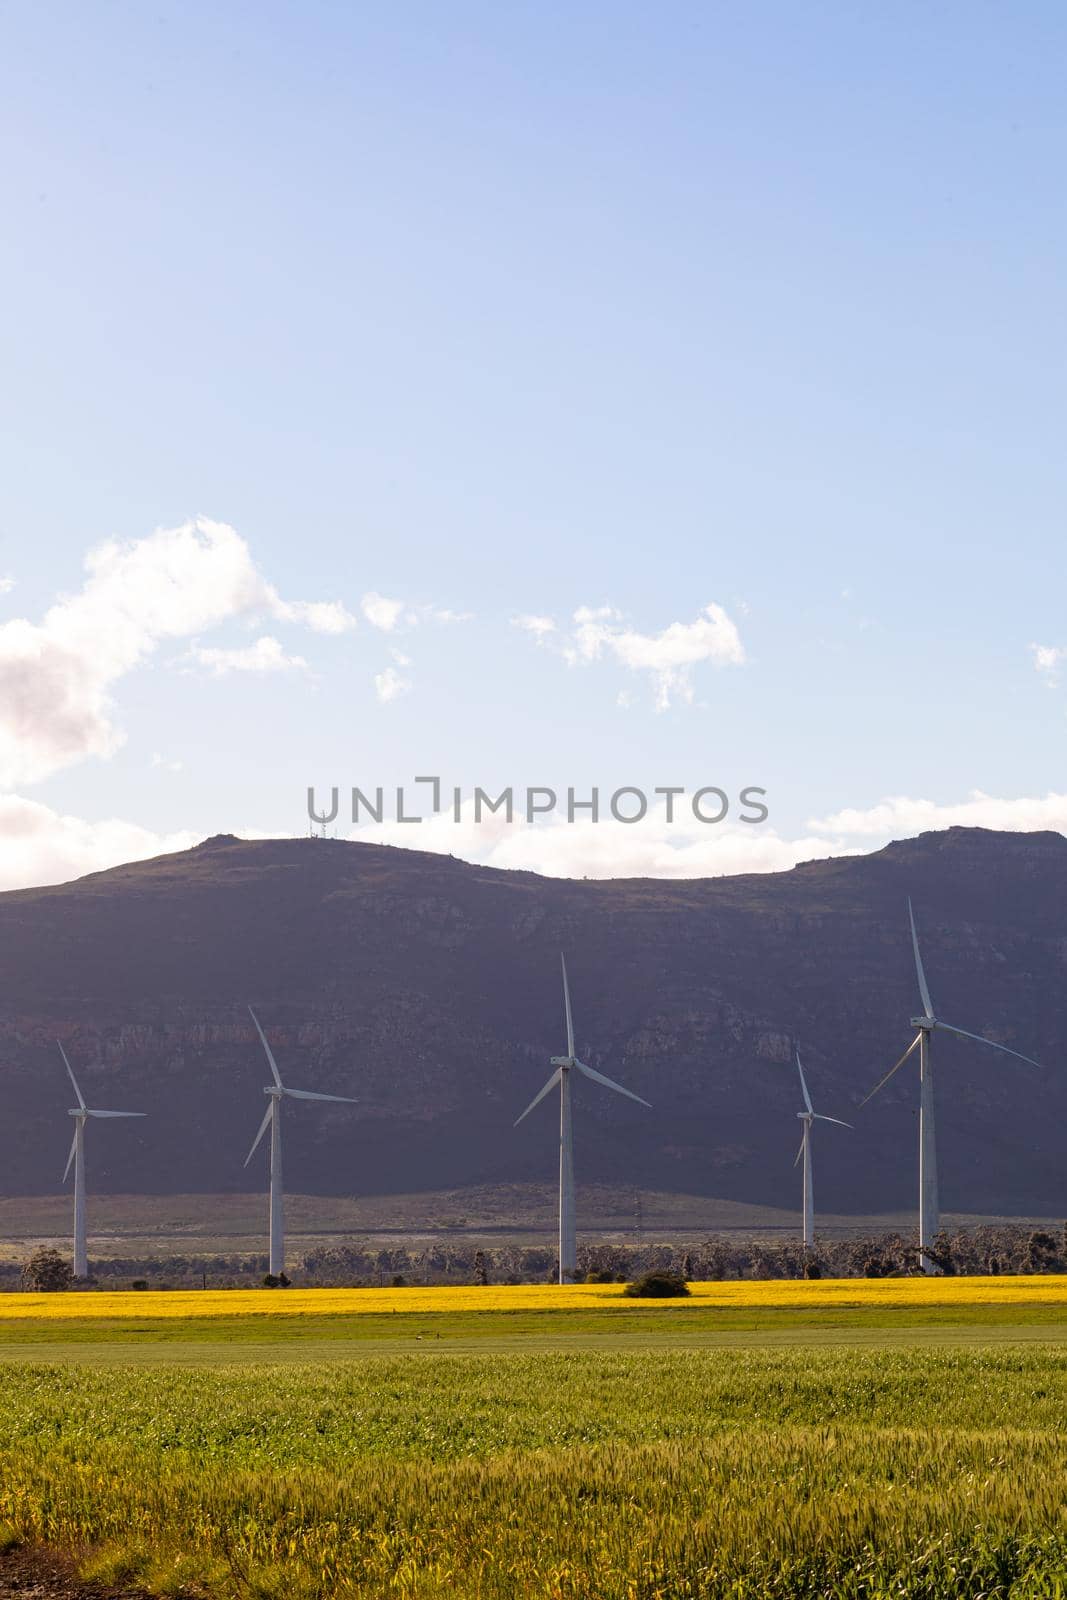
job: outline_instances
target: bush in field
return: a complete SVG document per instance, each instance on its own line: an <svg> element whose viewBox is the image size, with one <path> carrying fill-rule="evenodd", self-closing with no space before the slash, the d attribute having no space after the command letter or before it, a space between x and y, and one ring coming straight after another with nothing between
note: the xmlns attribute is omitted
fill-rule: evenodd
<svg viewBox="0 0 1067 1600"><path fill-rule="evenodd" d="M680 1274L664 1271L654 1271L645 1274L627 1285L623 1293L629 1298L679 1298L688 1296L690 1292L685 1280Z"/></svg>
<svg viewBox="0 0 1067 1600"><path fill-rule="evenodd" d="M23 1277L28 1287L38 1292L50 1292L68 1290L73 1283L73 1271L69 1262L54 1249L42 1246L33 1253L23 1267Z"/></svg>

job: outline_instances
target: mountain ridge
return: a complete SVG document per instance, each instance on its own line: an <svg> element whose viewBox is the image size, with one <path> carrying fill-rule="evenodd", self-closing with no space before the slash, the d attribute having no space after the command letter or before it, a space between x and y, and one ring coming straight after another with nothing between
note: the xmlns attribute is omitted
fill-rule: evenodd
<svg viewBox="0 0 1067 1600"><path fill-rule="evenodd" d="M547 1106L512 1130L562 1044L559 950L567 950L579 1047L586 1060L654 1103L651 1113L588 1085L575 1091L578 1178L792 1206L797 1097L790 1047L799 1037L817 1108L853 1120L859 1101L903 1049L918 1002L904 900L913 897L934 1004L953 1022L1038 1057L1044 1070L1003 1068L991 1051L937 1040L938 1135L946 1206L961 1210L1032 1213L1060 1209L1067 1085L1058 1067L1067 1033L1064 989L1067 838L954 828L774 873L707 879L552 879L399 847L319 839L244 841L217 835L190 850L91 874L72 883L0 894L0 957L9 980L0 1007L0 1070L7 1106L0 1124L0 1193L33 1194L56 1188L66 1152L69 1090L54 1039L62 1038L91 1102L153 1112L143 1123L92 1129L91 1187L160 1193L261 1188L263 1172L241 1167L263 1107L264 1065L246 1008L254 1004L292 1085L360 1096L357 1107L301 1110L287 1120L287 1182L310 1193L389 1193L506 1180L545 1181L554 1170L556 1127ZM862 1112L855 1136L833 1129L817 1148L817 1205L867 1213L914 1203L917 1086L908 1067Z"/></svg>

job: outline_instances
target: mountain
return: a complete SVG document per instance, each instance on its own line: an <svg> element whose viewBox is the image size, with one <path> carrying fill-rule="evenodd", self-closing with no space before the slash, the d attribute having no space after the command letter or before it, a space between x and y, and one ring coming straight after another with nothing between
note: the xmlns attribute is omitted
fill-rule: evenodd
<svg viewBox="0 0 1067 1600"><path fill-rule="evenodd" d="M90 1127L90 1186L98 1192L221 1192L265 1185L262 1150L247 1171L241 1166L262 1112L267 1071L246 1007L255 1004L289 1083L360 1098L356 1107L288 1105L285 1178L293 1192L380 1194L552 1177L556 1159L555 1101L512 1128L564 1044L558 952L568 952L579 1053L654 1104L650 1112L581 1080L574 1088L578 1179L790 1206L797 1204L798 1091L789 1055L798 1037L817 1109L856 1122L856 1131L817 1127L817 1202L824 1210L870 1212L914 1204L918 1081L914 1058L862 1112L858 1101L905 1048L919 1003L907 929L905 897L913 896L933 1000L946 1019L1037 1057L1042 1070L943 1035L936 1040L939 1153L945 1209L1046 1215L1066 1206L1067 1082L1061 1063L1067 1039L1067 838L957 828L894 844L873 854L809 863L785 873L690 881L568 881L487 869L435 854L324 839L248 842L221 835L190 851L118 868L65 885L0 894L0 1192L33 1195L58 1188L69 1139L70 1091L54 1041L63 1040L91 1104L151 1112L147 1120Z"/></svg>

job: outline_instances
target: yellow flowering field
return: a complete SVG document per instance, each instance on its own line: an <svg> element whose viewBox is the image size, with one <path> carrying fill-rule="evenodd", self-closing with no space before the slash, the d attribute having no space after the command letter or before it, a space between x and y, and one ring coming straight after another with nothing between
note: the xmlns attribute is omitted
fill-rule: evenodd
<svg viewBox="0 0 1067 1600"><path fill-rule="evenodd" d="M681 1307L715 1310L964 1307L1003 1305L1067 1305L1067 1276L999 1276L995 1277L724 1281L691 1284L687 1299L662 1301L625 1298L622 1285L574 1285L462 1286L344 1289L291 1288L287 1290L246 1289L227 1291L87 1291L9 1294L0 1299L0 1322L30 1318L79 1319L326 1315L371 1313L502 1312L619 1310L656 1312Z"/></svg>

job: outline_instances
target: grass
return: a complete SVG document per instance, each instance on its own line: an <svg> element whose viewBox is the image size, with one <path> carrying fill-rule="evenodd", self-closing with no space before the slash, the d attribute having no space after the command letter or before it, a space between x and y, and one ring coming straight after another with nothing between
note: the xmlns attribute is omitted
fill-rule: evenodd
<svg viewBox="0 0 1067 1600"><path fill-rule="evenodd" d="M813 1597L846 1600L1051 1597L1065 1594L1067 1519L1064 1508L1067 1349L1038 1344L1028 1348L615 1350L379 1358L317 1365L213 1368L9 1365L2 1370L5 1404L0 1410L0 1521L21 1537L87 1548L97 1577L137 1577L156 1590L229 1597L456 1600L683 1600Z"/></svg>

